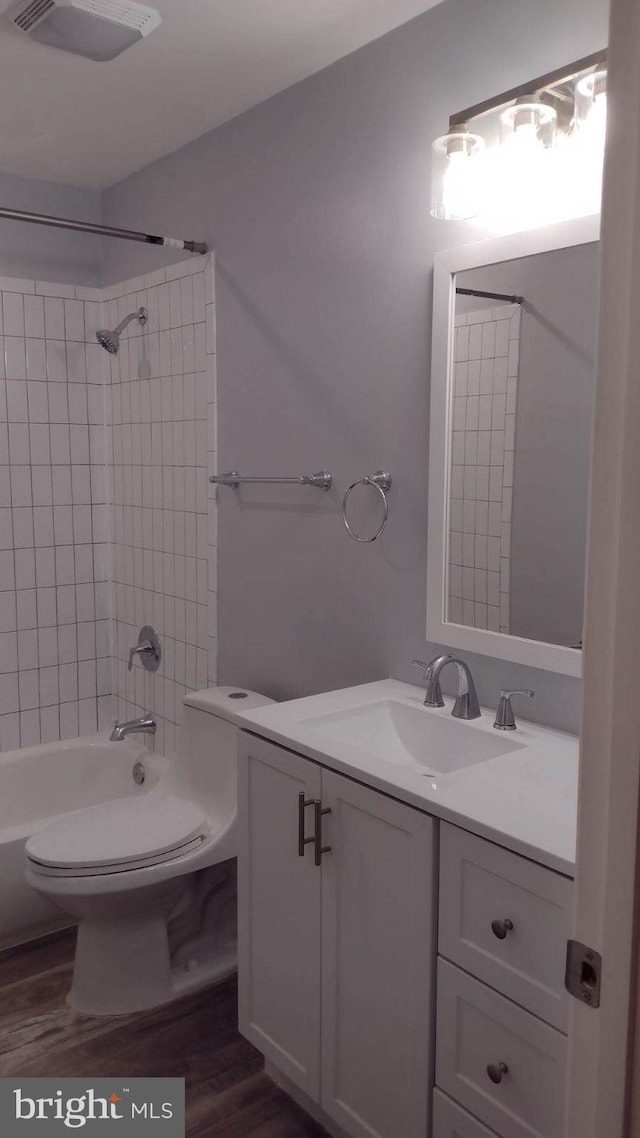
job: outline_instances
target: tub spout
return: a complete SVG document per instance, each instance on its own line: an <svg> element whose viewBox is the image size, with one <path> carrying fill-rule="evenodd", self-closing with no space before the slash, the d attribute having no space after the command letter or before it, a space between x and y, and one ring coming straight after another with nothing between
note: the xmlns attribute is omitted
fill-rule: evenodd
<svg viewBox="0 0 640 1138"><path fill-rule="evenodd" d="M129 734L140 733L156 734L156 722L151 713L146 713L144 716L121 723L116 722L110 736L110 741L123 741Z"/></svg>

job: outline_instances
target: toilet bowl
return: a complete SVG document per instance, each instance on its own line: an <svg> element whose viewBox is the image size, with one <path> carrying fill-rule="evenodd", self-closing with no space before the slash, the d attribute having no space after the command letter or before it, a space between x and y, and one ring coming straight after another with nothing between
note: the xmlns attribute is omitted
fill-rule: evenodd
<svg viewBox="0 0 640 1138"><path fill-rule="evenodd" d="M69 1003L80 1012L97 1015L119 1015L154 1007L232 972L235 968L234 859L237 853L237 802L236 765L237 709L247 710L273 702L265 696L221 686L185 696L179 755L147 794L106 802L73 812L30 837L26 844L26 881L78 921L78 938Z"/></svg>

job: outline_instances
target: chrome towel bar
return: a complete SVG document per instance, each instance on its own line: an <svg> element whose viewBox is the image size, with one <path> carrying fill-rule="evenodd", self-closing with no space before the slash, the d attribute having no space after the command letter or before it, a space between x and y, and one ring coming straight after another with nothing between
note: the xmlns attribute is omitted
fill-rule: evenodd
<svg viewBox="0 0 640 1138"><path fill-rule="evenodd" d="M290 477L269 477L240 475L237 471L233 470L217 475L209 475L209 483L230 486L236 489L243 483L266 484L296 484L316 487L327 492L332 486L332 476L330 472L324 469L311 475L304 474Z"/></svg>

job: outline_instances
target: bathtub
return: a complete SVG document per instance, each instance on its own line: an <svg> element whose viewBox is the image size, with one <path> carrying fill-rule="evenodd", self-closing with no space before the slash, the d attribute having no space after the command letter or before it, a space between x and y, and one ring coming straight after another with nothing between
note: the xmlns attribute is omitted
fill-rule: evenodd
<svg viewBox="0 0 640 1138"><path fill-rule="evenodd" d="M68 813L99 803L150 792L169 765L168 760L131 741L111 743L104 735L83 738L0 753L0 950L69 925L69 917L28 886L24 878L24 845L29 836ZM136 785L132 775L133 764L140 761L144 762L145 778L143 785Z"/></svg>

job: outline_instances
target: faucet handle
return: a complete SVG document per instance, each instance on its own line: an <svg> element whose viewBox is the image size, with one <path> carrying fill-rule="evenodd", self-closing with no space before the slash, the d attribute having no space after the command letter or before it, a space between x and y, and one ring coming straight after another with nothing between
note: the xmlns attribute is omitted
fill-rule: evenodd
<svg viewBox="0 0 640 1138"><path fill-rule="evenodd" d="M129 650L128 665L128 671L131 671L133 666L133 662L136 655L149 651L151 647L149 644L139 644L135 647L131 647Z"/></svg>
<svg viewBox="0 0 640 1138"><path fill-rule="evenodd" d="M134 659L138 654L144 667L148 671L155 672L159 667L162 655L159 637L151 626L145 625L140 629L137 645L130 648L128 660L128 671L132 670Z"/></svg>
<svg viewBox="0 0 640 1138"><path fill-rule="evenodd" d="M444 701L441 686L438 678L434 680L432 670L434 661L428 664L423 661L417 659L412 661L413 664L424 669L424 677L428 682L427 692L425 698L424 705L432 707L444 707Z"/></svg>
<svg viewBox="0 0 640 1138"><path fill-rule="evenodd" d="M501 689L500 694L500 699L493 727L499 730L515 730L517 726L511 703L511 697L517 695L521 695L531 699L534 695L534 691L527 689Z"/></svg>

